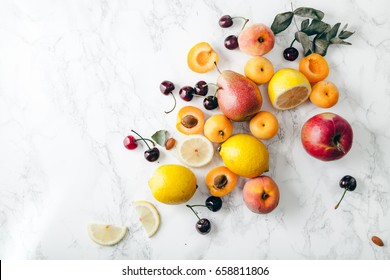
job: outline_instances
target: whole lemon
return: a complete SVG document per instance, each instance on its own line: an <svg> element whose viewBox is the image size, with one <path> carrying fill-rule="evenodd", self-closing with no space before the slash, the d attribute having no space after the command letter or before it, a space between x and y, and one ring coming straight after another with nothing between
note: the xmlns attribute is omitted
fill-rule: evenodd
<svg viewBox="0 0 390 280"><path fill-rule="evenodd" d="M148 183L153 195L155 199L163 203L168 204L178 204L186 202L193 196L196 190L196 178L193 172L189 169L181 165L168 164L160 166L156 169Z"/></svg>
<svg viewBox="0 0 390 280"><path fill-rule="evenodd" d="M233 172L238 175L243 177L252 178L256 177L262 174L263 172L268 171L269 165L269 154L265 145L259 140L253 136L246 134L236 134L225 141L220 147L219 152L225 165Z"/></svg>

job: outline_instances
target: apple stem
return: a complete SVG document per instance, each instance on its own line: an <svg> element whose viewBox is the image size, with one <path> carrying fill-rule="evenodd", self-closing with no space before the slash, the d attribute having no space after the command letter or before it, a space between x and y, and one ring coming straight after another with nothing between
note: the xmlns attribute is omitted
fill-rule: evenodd
<svg viewBox="0 0 390 280"><path fill-rule="evenodd" d="M199 221L200 219L200 218L197 213L192 207L196 205L191 206L193 205L189 205L187 204L186 206L191 209L194 214L195 214Z"/></svg>
<svg viewBox="0 0 390 280"><path fill-rule="evenodd" d="M170 93L172 96L174 100L174 105L172 109L168 111L163 111L167 114L171 113L175 108L176 106L176 99L173 93L171 91Z"/></svg>
<svg viewBox="0 0 390 280"><path fill-rule="evenodd" d="M347 191L347 190L346 188L341 198L335 207L336 210L339 206L345 195Z"/></svg>
<svg viewBox="0 0 390 280"><path fill-rule="evenodd" d="M153 143L153 146L155 146L154 141L150 140L151 139L144 138L139 134L133 130L131 130L132 132L136 134L136 135L140 137L140 138L147 146L150 151L151 149L147 142L145 141L147 140Z"/></svg>
<svg viewBox="0 0 390 280"><path fill-rule="evenodd" d="M221 75L222 73L219 68L215 60L214 62L215 67L216 66L217 71L218 71Z"/></svg>
<svg viewBox="0 0 390 280"><path fill-rule="evenodd" d="M336 142L336 146L338 150L345 154L345 150L344 149L340 143L341 142Z"/></svg>

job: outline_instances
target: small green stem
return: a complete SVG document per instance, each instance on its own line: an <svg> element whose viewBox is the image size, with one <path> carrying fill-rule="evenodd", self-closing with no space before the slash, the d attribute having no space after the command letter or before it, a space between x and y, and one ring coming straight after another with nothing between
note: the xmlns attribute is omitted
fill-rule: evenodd
<svg viewBox="0 0 390 280"><path fill-rule="evenodd" d="M135 139L135 142L139 141L143 141L146 140L152 143L154 147L155 145L155 144L153 140L146 138L141 138L139 139Z"/></svg>
<svg viewBox="0 0 390 280"><path fill-rule="evenodd" d="M293 15L293 20L296 27L298 31L300 31L298 26L296 22L295 15ZM291 11L294 12L293 5L291 1Z"/></svg>
<svg viewBox="0 0 390 280"><path fill-rule="evenodd" d="M216 61L214 61L214 66L215 64L217 71L220 73L218 74L222 74L222 73L219 68Z"/></svg>
<svg viewBox="0 0 390 280"><path fill-rule="evenodd" d="M250 19L245 19L245 21L240 31L241 32L244 28L248 22L249 20Z"/></svg>
<svg viewBox="0 0 390 280"><path fill-rule="evenodd" d="M191 207L194 207L190 205L186 205L187 207L191 209L194 214L195 214L198 219L199 221L200 219L200 218L195 210Z"/></svg>
<svg viewBox="0 0 390 280"><path fill-rule="evenodd" d="M208 207L205 205L201 205L198 204L194 205L187 205L190 207Z"/></svg>
<svg viewBox="0 0 390 280"><path fill-rule="evenodd" d="M244 17L238 16L234 17L231 18L233 19L237 19L237 18L245 20L248 20Z"/></svg>
<svg viewBox="0 0 390 280"><path fill-rule="evenodd" d="M171 113L175 108L176 106L176 99L173 93L171 91L170 93L172 96L174 100L174 105L172 109L168 111L163 111L167 114Z"/></svg>
<svg viewBox="0 0 390 280"><path fill-rule="evenodd" d="M296 40L295 37L294 39L290 45L291 48Z"/></svg>
<svg viewBox="0 0 390 280"><path fill-rule="evenodd" d="M142 136L133 130L130 130L137 135L139 138L140 136L140 139L144 141L144 142L147 146L149 150L151 150L150 146L148 144L145 140L151 141L153 144L153 146L155 146L153 141L152 140L143 138Z"/></svg>
<svg viewBox="0 0 390 280"><path fill-rule="evenodd" d="M347 190L346 188L340 200L335 207L336 210L339 206L345 195L347 191Z"/></svg>

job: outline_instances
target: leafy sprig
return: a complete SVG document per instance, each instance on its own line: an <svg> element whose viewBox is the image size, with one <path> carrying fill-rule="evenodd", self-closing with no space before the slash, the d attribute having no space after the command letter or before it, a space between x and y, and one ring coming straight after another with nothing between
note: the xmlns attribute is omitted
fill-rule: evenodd
<svg viewBox="0 0 390 280"><path fill-rule="evenodd" d="M295 34L294 40L292 41L291 46L293 45L295 41L299 42L302 46L305 57L306 56L312 53L317 53L325 56L330 45L334 44L351 45L351 43L346 41L345 40L355 33L347 30L347 23L339 33L338 32L341 23L337 23L333 26L323 21L324 15L322 11L312 8L304 7L300 7L295 10L281 13L276 16L271 26L271 29L275 35L287 29L292 22L295 16L306 18L301 23L300 30L297 25L298 30Z"/></svg>

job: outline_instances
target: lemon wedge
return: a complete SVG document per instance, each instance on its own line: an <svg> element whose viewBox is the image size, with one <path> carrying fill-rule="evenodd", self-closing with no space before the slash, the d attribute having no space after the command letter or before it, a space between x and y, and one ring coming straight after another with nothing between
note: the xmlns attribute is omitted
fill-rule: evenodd
<svg viewBox="0 0 390 280"><path fill-rule="evenodd" d="M127 227L105 224L89 224L88 227L88 233L90 238L96 243L100 245L107 246L115 245L123 239L127 231Z"/></svg>
<svg viewBox="0 0 390 280"><path fill-rule="evenodd" d="M281 110L286 110L294 108L306 101L308 99L311 92L311 86L308 80L302 73L297 70L289 68L284 68L277 71L271 79L268 86L268 92L270 100L274 108Z"/></svg>
<svg viewBox="0 0 390 280"><path fill-rule="evenodd" d="M143 226L148 236L148 237L152 237L157 231L160 225L160 216L158 211L156 207L151 203L147 201L141 200L139 201L133 202L133 206L134 206L137 213L138 213L139 219Z"/></svg>
<svg viewBox="0 0 390 280"><path fill-rule="evenodd" d="M192 167L201 167L207 164L212 160L214 153L214 149L212 143L205 137L201 135L189 135L182 139L177 145L177 150L178 156L180 161L186 165Z"/></svg>

